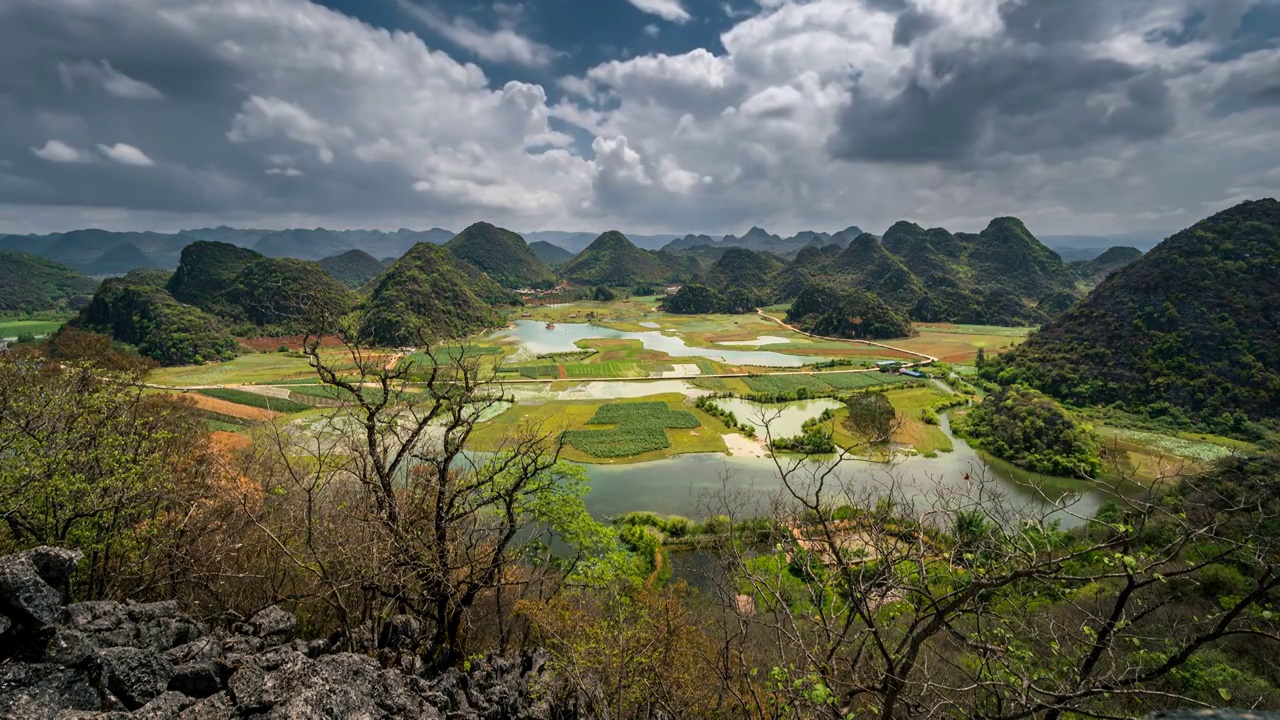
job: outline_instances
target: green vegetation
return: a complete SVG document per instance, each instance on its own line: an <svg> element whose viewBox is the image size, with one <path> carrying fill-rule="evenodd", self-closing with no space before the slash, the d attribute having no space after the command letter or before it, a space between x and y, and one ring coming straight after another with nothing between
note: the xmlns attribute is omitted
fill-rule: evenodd
<svg viewBox="0 0 1280 720"><path fill-rule="evenodd" d="M739 420L733 412L725 410L715 403L715 397L701 396L695 401L695 407L722 422L727 428L741 432L748 437L755 437L756 429L754 425Z"/></svg>
<svg viewBox="0 0 1280 720"><path fill-rule="evenodd" d="M1057 255L1042 244L1015 218L996 218L980 235L954 234L940 228L926 230L912 223L899 222L886 232L882 241L866 233L851 239L843 252L836 246L805 248L775 282L780 295L791 298L815 282L851 290L868 290L897 313L914 321L1006 325L1020 325L1041 323L1052 314L1045 309L1055 304L1062 307L1075 297L1076 276Z"/></svg>
<svg viewBox="0 0 1280 720"><path fill-rule="evenodd" d="M226 298L227 291L234 285L239 275L248 265L265 257L250 249L222 242L197 241L183 248L179 266L168 282L167 289L174 299L212 313L225 316L234 314L234 309Z"/></svg>
<svg viewBox="0 0 1280 720"><path fill-rule="evenodd" d="M358 290L366 285L384 271L386 267L383 262L362 250L352 249L337 255L324 258L318 261L319 267L336 280L351 289Z"/></svg>
<svg viewBox="0 0 1280 720"><path fill-rule="evenodd" d="M644 284L656 284L689 276L696 267L688 259L641 249L632 244L621 232L610 231L601 235L579 254L560 268L559 273L562 277L576 284L593 286L628 287Z"/></svg>
<svg viewBox="0 0 1280 720"><path fill-rule="evenodd" d="M191 306L180 303L163 290L134 283L127 277L108 280L101 285L90 303L66 326L100 333L137 348L141 355L168 366L198 364L214 360L227 360L234 357L238 345L216 317Z"/></svg>
<svg viewBox="0 0 1280 720"><path fill-rule="evenodd" d="M0 251L0 313L27 313L69 309L79 299L87 299L97 285L96 281L65 265L40 257L20 252Z"/></svg>
<svg viewBox="0 0 1280 720"><path fill-rule="evenodd" d="M962 421L953 426L975 444L996 456L1035 472L1059 476L1089 478L1097 477L1101 467L1099 437L1091 428L1083 425L1051 399L1036 391L1025 387L1014 386L989 395L982 403L974 407Z"/></svg>
<svg viewBox="0 0 1280 720"><path fill-rule="evenodd" d="M478 280L473 274L479 272L441 247L419 242L376 281L362 307L358 335L370 344L389 347L421 345L430 340L461 337L498 325L498 318L489 301L507 294L481 274Z"/></svg>
<svg viewBox="0 0 1280 720"><path fill-rule="evenodd" d="M614 428L567 431L563 437L565 443L591 456L602 458L630 457L668 448L671 444L666 432L667 428L680 429L698 428L701 424L693 414L686 411L674 411L664 402L628 402L602 405L589 421L588 425L614 425Z"/></svg>
<svg viewBox="0 0 1280 720"><path fill-rule="evenodd" d="M318 326L320 320L338 318L349 312L356 301L353 293L329 275L317 263L291 259L262 258L246 265L228 288L209 303L211 311L222 309L228 319L241 321L237 335L282 335L299 334ZM251 327L243 327L246 321Z"/></svg>
<svg viewBox="0 0 1280 720"><path fill-rule="evenodd" d="M701 314L740 314L751 313L759 305L763 304L763 296L756 291L735 287L723 292L703 284L692 283L682 286L674 295L665 297L659 306L665 312L690 315Z"/></svg>
<svg viewBox="0 0 1280 720"><path fill-rule="evenodd" d="M783 396L788 400L812 398L831 394L835 391L861 390L876 387L893 387L915 384L918 380L905 376L873 372L851 372L847 373L825 373L809 375L795 374L755 375L742 378L753 394Z"/></svg>
<svg viewBox="0 0 1280 720"><path fill-rule="evenodd" d="M1071 263L1072 268L1080 278L1095 285L1099 283L1112 273L1136 261L1142 257L1143 253L1137 248L1117 246L1109 249L1097 257L1090 260Z"/></svg>
<svg viewBox="0 0 1280 720"><path fill-rule="evenodd" d="M555 284L553 275L543 262L537 258L521 236L509 230L497 227L485 222L478 222L467 228L443 246L456 256L480 269L501 286L509 288L550 288Z"/></svg>
<svg viewBox="0 0 1280 720"><path fill-rule="evenodd" d="M537 241L528 244L528 248L540 262L549 267L560 265L569 261L574 257L573 253L549 242L543 241Z"/></svg>
<svg viewBox="0 0 1280 720"><path fill-rule="evenodd" d="M35 317L25 316L15 316L13 317L0 317L0 338L47 335L56 331L68 320L64 317L55 319L42 316Z"/></svg>
<svg viewBox="0 0 1280 720"><path fill-rule="evenodd" d="M837 447L834 440L833 434L828 425L834 416L833 410L824 410L819 417L806 420L802 425L802 434L795 437L773 439L771 443L772 449L779 452L787 452L810 455L815 454L827 454L834 453Z"/></svg>
<svg viewBox="0 0 1280 720"><path fill-rule="evenodd" d="M1195 423L1218 433L1257 438L1265 431L1250 421L1280 418L1280 290L1275 281L1280 275L1280 201L1266 200L1238 205L1173 236L1145 256L1110 276L1082 302L1032 336L1024 344L998 359L989 358L981 376L1005 384L1024 383L1076 406L1103 405L1187 425Z"/></svg>
<svg viewBox="0 0 1280 720"><path fill-rule="evenodd" d="M787 321L806 331L820 336L874 340L909 336L913 333L910 323L870 292L858 290L839 292L828 286L810 285L797 295L787 315Z"/></svg>
<svg viewBox="0 0 1280 720"><path fill-rule="evenodd" d="M215 388L198 390L199 394L247 406L275 411L287 414L301 412L311 409L312 406L284 398L280 398L252 392L230 388Z"/></svg>

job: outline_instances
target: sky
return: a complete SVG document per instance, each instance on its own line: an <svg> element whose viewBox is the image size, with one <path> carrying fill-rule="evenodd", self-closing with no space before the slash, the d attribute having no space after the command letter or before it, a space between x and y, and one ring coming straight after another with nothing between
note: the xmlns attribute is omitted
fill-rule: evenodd
<svg viewBox="0 0 1280 720"><path fill-rule="evenodd" d="M901 219L958 230L980 230L993 216L1018 215L1037 234L1101 235L1182 228L1242 200L1280 195L1280 0L293 0L0 0L0 233L52 232L84 227L170 230L198 226L458 229L481 219L523 231L620 229L638 233L739 233L756 224L779 234L859 226L877 233Z"/></svg>

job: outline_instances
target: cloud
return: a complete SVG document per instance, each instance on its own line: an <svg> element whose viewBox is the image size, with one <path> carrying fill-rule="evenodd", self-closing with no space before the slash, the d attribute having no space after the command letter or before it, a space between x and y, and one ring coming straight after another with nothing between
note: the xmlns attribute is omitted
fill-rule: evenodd
<svg viewBox="0 0 1280 720"><path fill-rule="evenodd" d="M82 83L97 88L116 98L139 100L159 100L165 96L155 87L117 71L108 61L104 60L97 64L89 62L59 63L58 68L63 84L69 89L74 89Z"/></svg>
<svg viewBox="0 0 1280 720"><path fill-rule="evenodd" d="M123 143L117 143L111 146L99 144L97 148L110 160L125 165L144 167L149 167L155 164L153 160L136 147Z"/></svg>
<svg viewBox="0 0 1280 720"><path fill-rule="evenodd" d="M1270 0L1138 0L734 0L717 41L701 23L687 22L680 35L704 40L685 52L649 53L583 68L576 48L539 65L537 50L504 49L499 30L529 40L521 31L546 18L535 4L508 2L473 21L442 14L438 27L474 31L476 48L424 23L410 33L377 27L306 0L10 0L0 3L0 158L7 161L0 186L0 224L6 230L100 225L175 227L224 223L257 226L460 227L481 219L519 229L616 227L635 232L740 232L754 223L775 232L862 226L876 231L902 218L964 230L979 228L995 215L1018 214L1038 234L1088 234L1182 227L1234 198L1280 193L1280 94L1273 69L1280 63L1280 5ZM163 100L126 97L106 87L113 72L163 93ZM97 145L118 154L122 144L158 161L148 171L107 159Z"/></svg>
<svg viewBox="0 0 1280 720"><path fill-rule="evenodd" d="M543 67L553 63L557 53L550 47L537 42L517 32L512 27L502 27L492 30L484 29L466 17L448 17L433 8L416 4L407 0L397 0L397 4L406 12L427 27L443 36L450 42L488 61L535 67Z"/></svg>
<svg viewBox="0 0 1280 720"><path fill-rule="evenodd" d="M655 38L659 36L661 32L660 28L655 24L648 24L642 29L645 35L651 38Z"/></svg>
<svg viewBox="0 0 1280 720"><path fill-rule="evenodd" d="M88 155L58 140L48 140L45 145L39 148L31 148L32 152L38 157L51 162L60 163L75 163L88 161Z"/></svg>
<svg viewBox="0 0 1280 720"><path fill-rule="evenodd" d="M692 17L685 9L679 0L627 0L636 8L646 13L653 14L672 22L683 23L688 21Z"/></svg>

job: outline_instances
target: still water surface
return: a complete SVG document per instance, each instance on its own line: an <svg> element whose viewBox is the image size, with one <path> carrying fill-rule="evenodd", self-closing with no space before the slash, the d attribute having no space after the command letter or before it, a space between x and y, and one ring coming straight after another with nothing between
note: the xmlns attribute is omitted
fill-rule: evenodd
<svg viewBox="0 0 1280 720"><path fill-rule="evenodd" d="M656 331L642 332L627 332L587 323L573 323L557 324L549 330L543 322L519 320L511 327L500 330L490 335L490 339L516 338L524 348L534 354L573 352L581 350L576 344L580 340L599 339L639 340L646 349L663 352L673 357L697 357L711 359L730 364L764 367L798 367L822 361L822 358L796 356L770 351L750 351L688 346L681 337Z"/></svg>
<svg viewBox="0 0 1280 720"><path fill-rule="evenodd" d="M782 488L777 469L771 459L734 457L718 454L687 454L664 460L632 465L585 465L592 484L586 499L587 510L600 519L638 510L698 517L720 511L712 496L732 493L743 514L768 512L771 500ZM860 497L863 492L880 490L892 484L921 504L949 491L976 492L979 476L990 479L1009 503L1032 512L1050 512L1066 527L1074 527L1093 514L1112 495L1087 481L1039 476L978 453L952 434L944 415L942 428L952 439L956 450L930 458L921 456L901 457L889 464L860 461L844 461L826 487L833 487L835 479L848 493Z"/></svg>

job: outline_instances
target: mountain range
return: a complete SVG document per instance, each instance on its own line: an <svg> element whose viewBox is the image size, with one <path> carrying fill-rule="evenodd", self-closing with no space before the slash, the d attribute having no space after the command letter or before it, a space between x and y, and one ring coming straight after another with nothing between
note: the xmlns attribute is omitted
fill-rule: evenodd
<svg viewBox="0 0 1280 720"><path fill-rule="evenodd" d="M75 324L106 332L165 362L225 356L228 338L299 333L320 312L331 319L351 315L361 341L384 345L412 344L427 337L455 337L484 329L496 322L495 306L517 302L514 289L548 288L560 281L589 288L602 286L647 292L674 282L685 287L664 304L670 312L748 312L761 305L807 298L803 321L814 326L880 336L915 320L993 324L1039 324L1070 307L1093 284L1138 256L1135 249L1115 249L1093 260L1069 265L1035 238L1017 218L998 218L979 234L956 233L900 221L879 237L852 227L831 235L814 231L784 239L756 227L740 238L729 236L710 243L667 243L663 250L641 248L619 231L604 232L573 257L542 240L531 245L517 233L481 221L439 243L448 232L295 230L263 234L223 227L167 235L141 232L90 261L118 272L143 260L146 247L172 252L165 243L189 241L179 252L176 271L137 270L105 286ZM102 230L60 234L48 246L67 257L86 257L90 241L104 237ZM856 312L876 319L874 327L819 313L822 298L833 298L833 312ZM339 249L352 242L373 243L384 253L416 238L413 245L389 261L361 249ZM306 256L337 250L316 262L304 257L273 257L305 244ZM798 249L794 257L751 248ZM41 301L52 306L68 301L50 296ZM560 261L553 269L538 254Z"/></svg>
<svg viewBox="0 0 1280 720"><path fill-rule="evenodd" d="M391 232L372 230L288 229L284 230L246 229L219 226L166 233L88 229L42 235L0 235L0 250L26 252L57 261L88 275L118 275L136 267L177 268L182 249L196 240L216 241L251 248L265 256L320 260L357 248L376 258L398 258L416 243L446 244L456 233L438 227L422 231L402 229ZM689 234L678 238L673 234L627 234L628 239L639 248L678 254L695 254L713 261L725 248L736 247L768 252L791 259L804 248L844 243L862 233L856 226L835 233L807 230L785 238L755 226L740 237L731 234L716 238L706 235ZM1058 236L1042 238L1046 245L1070 261L1090 260L1116 244L1146 249L1158 242L1151 233L1136 233L1113 238L1089 236ZM586 232L540 231L522 234L543 265L562 263L591 244L599 234Z"/></svg>

